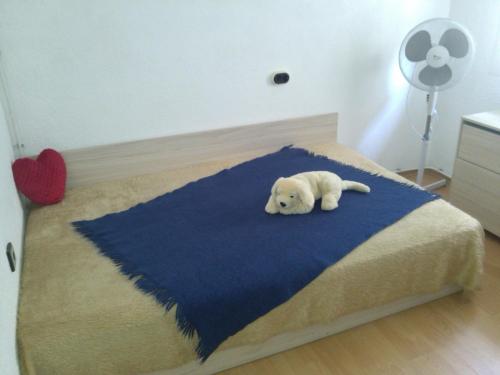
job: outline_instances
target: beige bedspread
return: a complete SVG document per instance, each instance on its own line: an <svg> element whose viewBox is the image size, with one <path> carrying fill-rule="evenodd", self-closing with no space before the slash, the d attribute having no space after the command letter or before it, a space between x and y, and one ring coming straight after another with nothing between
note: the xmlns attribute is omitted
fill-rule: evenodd
<svg viewBox="0 0 500 375"><path fill-rule="evenodd" d="M117 374L122 375L144 373L179 366L196 358L193 349L196 343L183 337L176 328L173 311L168 313L149 296L140 291L118 271L109 259L98 254L92 244L75 233L70 226L70 221L94 218L113 211L122 210L185 184L191 180L214 173L243 160L229 160L225 162L205 163L193 168L105 183L89 187L69 190L63 202L58 205L34 209L29 216L25 247L18 329L19 353L24 374L41 375ZM386 303L410 295L434 292L449 284L456 283L471 289L477 284L481 269L483 253L483 230L477 221L444 201L439 200L426 204L371 238L327 270L291 299L251 324L223 344L218 350L251 343L258 343L282 332L296 330L315 324L327 323L344 314ZM395 179L404 180L343 146L325 145L312 148L316 152Z"/></svg>

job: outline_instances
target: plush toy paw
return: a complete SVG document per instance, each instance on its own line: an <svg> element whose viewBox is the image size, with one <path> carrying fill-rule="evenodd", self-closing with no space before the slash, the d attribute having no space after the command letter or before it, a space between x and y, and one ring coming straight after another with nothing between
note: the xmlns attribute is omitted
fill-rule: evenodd
<svg viewBox="0 0 500 375"><path fill-rule="evenodd" d="M336 197L332 194L327 194L322 197L321 205L321 209L326 211L330 211L333 210L338 207L338 201Z"/></svg>

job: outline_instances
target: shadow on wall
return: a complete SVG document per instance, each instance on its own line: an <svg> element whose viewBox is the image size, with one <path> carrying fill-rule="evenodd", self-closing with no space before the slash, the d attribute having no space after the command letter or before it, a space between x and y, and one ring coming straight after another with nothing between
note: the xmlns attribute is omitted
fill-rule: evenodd
<svg viewBox="0 0 500 375"><path fill-rule="evenodd" d="M401 119L404 114L405 103L409 87L404 78L401 74L397 62L392 62L392 66L387 75L387 87L386 94L383 98L382 108L372 116L370 116L373 120L369 123L364 133L355 147L361 150L372 159L379 160L383 150L387 148L395 139L395 128L401 123Z"/></svg>

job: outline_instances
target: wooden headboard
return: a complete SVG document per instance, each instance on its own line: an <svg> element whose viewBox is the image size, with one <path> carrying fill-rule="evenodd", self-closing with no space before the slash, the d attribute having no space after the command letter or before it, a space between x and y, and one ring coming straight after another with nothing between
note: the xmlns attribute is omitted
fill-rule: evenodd
<svg viewBox="0 0 500 375"><path fill-rule="evenodd" d="M83 186L103 181L112 180L169 170L173 170L202 162L226 159L236 156L262 154L274 151L286 145L295 144L303 146L335 142L337 133L337 113L319 115L251 125L205 131L130 142L71 150L63 152L68 171L68 187Z"/></svg>

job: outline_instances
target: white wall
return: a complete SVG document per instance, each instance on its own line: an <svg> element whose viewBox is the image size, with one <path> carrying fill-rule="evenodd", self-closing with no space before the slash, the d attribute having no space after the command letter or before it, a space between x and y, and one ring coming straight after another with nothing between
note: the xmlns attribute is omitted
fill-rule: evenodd
<svg viewBox="0 0 500 375"><path fill-rule="evenodd" d="M18 374L18 368L16 356L16 319L21 259L22 251L23 213L20 201L15 188L11 171L11 163L14 157L6 121L5 112L0 104L0 374L5 375L13 375ZM6 256L6 246L8 242L12 243L16 252L18 269L15 273L11 273Z"/></svg>
<svg viewBox="0 0 500 375"><path fill-rule="evenodd" d="M449 1L349 0L182 0L73 0L35 0L31 1L3 0L0 5L0 40L14 113L26 154L33 154L48 146L61 150L138 139L336 111L340 113L339 141L355 147L390 168L408 168L416 166L418 141L406 124L402 111L407 86L397 68L397 54L402 37L416 23L430 17L448 15ZM292 76L289 84L280 87L269 84L270 73L282 69L288 70ZM424 105L416 109L418 115L424 110Z"/></svg>
<svg viewBox="0 0 500 375"><path fill-rule="evenodd" d="M461 115L492 110L500 110L500 0L481 0L477 1L463 0L451 0L450 17L466 26L476 40L476 55L474 63L470 72L461 83L451 90L442 92L438 105L439 117L433 136L433 142L431 146L430 162L434 167L442 169L446 174L451 175L455 156L459 133L460 119Z"/></svg>

